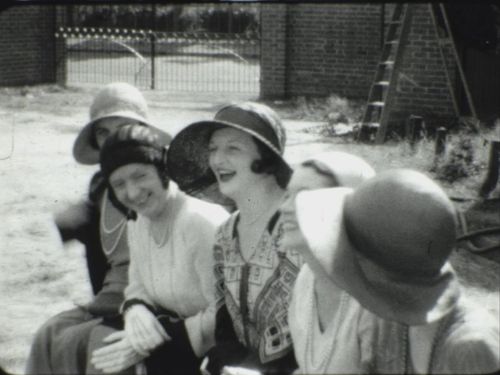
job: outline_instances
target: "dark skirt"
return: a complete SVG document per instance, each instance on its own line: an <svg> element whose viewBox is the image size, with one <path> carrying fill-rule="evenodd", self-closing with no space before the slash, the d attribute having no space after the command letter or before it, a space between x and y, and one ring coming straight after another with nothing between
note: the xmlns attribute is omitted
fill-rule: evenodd
<svg viewBox="0 0 500 375"><path fill-rule="evenodd" d="M26 374L84 374L86 370L86 354L88 338L93 328L101 322L101 318L96 318L92 315L82 308L76 308L71 310L63 312L49 319L37 332L33 341L26 369Z"/></svg>

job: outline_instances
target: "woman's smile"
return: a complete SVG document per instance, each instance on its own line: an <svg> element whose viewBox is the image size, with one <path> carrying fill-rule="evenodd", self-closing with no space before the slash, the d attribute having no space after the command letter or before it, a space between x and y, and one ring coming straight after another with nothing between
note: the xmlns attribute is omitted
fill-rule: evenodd
<svg viewBox="0 0 500 375"><path fill-rule="evenodd" d="M236 177L236 173L235 171L225 170L217 170L216 173L218 181L222 183L227 182L229 182L235 175Z"/></svg>

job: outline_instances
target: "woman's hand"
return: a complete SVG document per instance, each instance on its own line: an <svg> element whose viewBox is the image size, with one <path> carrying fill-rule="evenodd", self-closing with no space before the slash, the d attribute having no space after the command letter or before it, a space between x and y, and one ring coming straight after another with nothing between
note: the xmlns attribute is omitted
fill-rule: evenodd
<svg viewBox="0 0 500 375"><path fill-rule="evenodd" d="M91 362L95 368L104 372L105 373L116 373L132 366L144 359L145 357L134 350L127 339L125 331L119 331L113 333L106 337L103 341L110 344L96 350L92 354Z"/></svg>
<svg viewBox="0 0 500 375"><path fill-rule="evenodd" d="M125 314L125 330L128 340L135 351L145 356L151 351L166 341L171 340L170 338L152 312L148 308L141 304L137 304L128 309Z"/></svg>

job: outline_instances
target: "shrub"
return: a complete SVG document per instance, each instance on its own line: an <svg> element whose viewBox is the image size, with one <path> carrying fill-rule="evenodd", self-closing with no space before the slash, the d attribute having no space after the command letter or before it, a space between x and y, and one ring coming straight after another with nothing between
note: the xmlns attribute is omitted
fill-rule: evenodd
<svg viewBox="0 0 500 375"><path fill-rule="evenodd" d="M160 31L188 31L197 30L211 32L227 32L244 33L258 30L259 20L258 7L254 4L234 5L236 4L166 5L159 4L154 8L150 5L77 5L73 9L74 26L112 28L154 29Z"/></svg>
<svg viewBox="0 0 500 375"><path fill-rule="evenodd" d="M471 137L470 133L462 132L455 135L448 141L446 154L440 159L438 159L432 169L436 174L437 178L451 183L464 178L472 176L478 173L480 169L480 165L477 159L476 151L478 146L474 141L476 138Z"/></svg>

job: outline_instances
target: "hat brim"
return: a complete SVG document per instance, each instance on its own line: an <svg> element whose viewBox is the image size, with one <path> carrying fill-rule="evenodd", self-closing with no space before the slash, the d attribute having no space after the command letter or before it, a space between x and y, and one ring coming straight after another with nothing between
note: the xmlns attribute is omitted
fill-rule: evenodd
<svg viewBox="0 0 500 375"><path fill-rule="evenodd" d="M132 111L119 111L111 113L95 118L89 122L82 128L75 141L73 147L73 155L76 161L82 164L90 165L99 164L99 150L92 146L92 134L93 126L96 122L105 118L116 117L122 117L137 121L146 125L162 133L166 134L168 133L163 132L152 125L147 119Z"/></svg>
<svg viewBox="0 0 500 375"><path fill-rule="evenodd" d="M346 197L353 192L349 188L331 188L312 191L305 191L298 194L296 200L296 209L299 226L311 250L320 262L333 282L353 296L364 307L382 318L410 325L420 325L438 320L447 314L455 305L460 295L458 281L449 263L443 266L439 275L432 278L413 278L402 275L390 274L377 264L359 253L349 240L345 227L343 208Z"/></svg>
<svg viewBox="0 0 500 375"><path fill-rule="evenodd" d="M213 197L209 200L218 201L224 197L218 192L218 185L215 177L208 164L208 144L210 135L216 128L228 126L242 131L258 139L272 151L280 160L285 173L291 176L292 172L291 168L277 149L266 139L259 134L247 128L228 122L211 120L209 121L201 121L193 123L184 128L175 136L170 145L167 156L167 167L171 178L178 184L181 189L189 194L205 199L215 194L220 195L217 197Z"/></svg>

